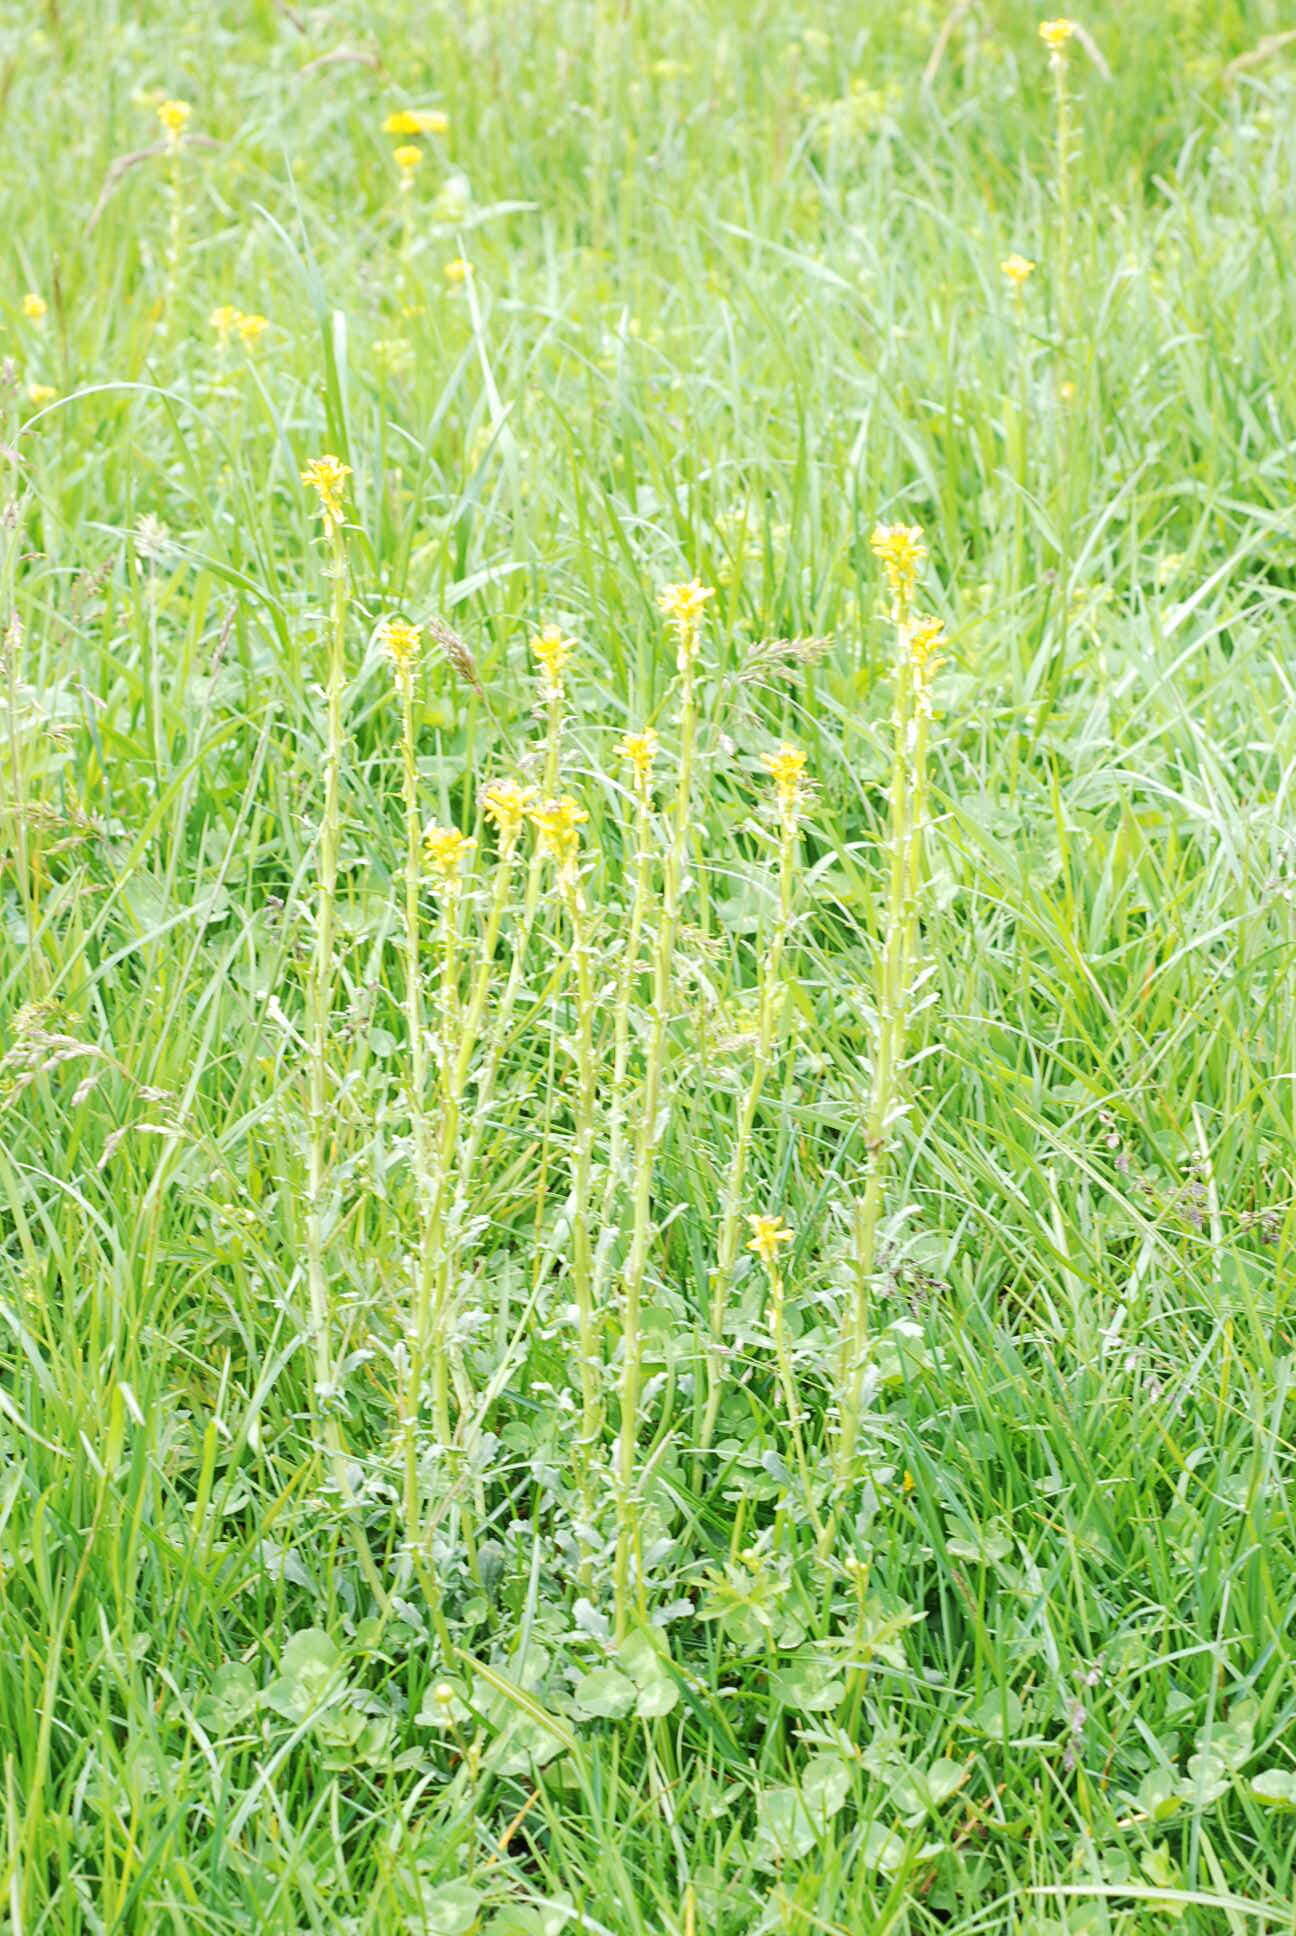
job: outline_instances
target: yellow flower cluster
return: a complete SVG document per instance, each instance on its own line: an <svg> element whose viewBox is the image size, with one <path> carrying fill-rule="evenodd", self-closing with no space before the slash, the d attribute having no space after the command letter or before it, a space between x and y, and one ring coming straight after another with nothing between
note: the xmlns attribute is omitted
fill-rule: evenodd
<svg viewBox="0 0 1296 1936"><path fill-rule="evenodd" d="M406 621L394 618L387 620L383 626L381 643L400 681L408 681L417 665L421 646L421 633L419 627Z"/></svg>
<svg viewBox="0 0 1296 1936"><path fill-rule="evenodd" d="M947 642L943 623L937 618L927 618L915 625L909 636L909 652L914 665L924 680L931 678Z"/></svg>
<svg viewBox="0 0 1296 1936"><path fill-rule="evenodd" d="M1064 58L1067 45L1076 32L1075 22L1066 17L1058 17L1039 22L1038 33L1051 55L1056 58Z"/></svg>
<svg viewBox="0 0 1296 1936"><path fill-rule="evenodd" d="M444 278L452 285L460 285L469 280L473 273L471 263L461 257L456 257L447 261L443 267Z"/></svg>
<svg viewBox="0 0 1296 1936"><path fill-rule="evenodd" d="M681 673L691 664L697 653L706 603L715 596L714 588L704 586L695 578L690 581L665 585L659 593L657 602L659 608L675 632L677 643L677 663Z"/></svg>
<svg viewBox="0 0 1296 1936"><path fill-rule="evenodd" d="M27 396L30 403L38 407L53 400L58 393L55 387L41 382L30 382L27 387Z"/></svg>
<svg viewBox="0 0 1296 1936"><path fill-rule="evenodd" d="M401 109L390 112L382 123L382 131L390 135L408 137L423 135L444 136L448 130L449 124L447 116L442 112Z"/></svg>
<svg viewBox="0 0 1296 1936"><path fill-rule="evenodd" d="M560 881L569 882L574 879L579 852L579 826L588 820L588 814L569 794L530 808L530 816L543 850L558 863Z"/></svg>
<svg viewBox="0 0 1296 1936"><path fill-rule="evenodd" d="M1015 294L1020 297L1029 278L1033 273L1036 266L1034 261L1014 252L1001 261L1000 266L1001 271L1012 287Z"/></svg>
<svg viewBox="0 0 1296 1936"><path fill-rule="evenodd" d="M393 158L402 178L402 186L408 185L415 171L423 159L423 151L416 144L403 144L394 150Z"/></svg>
<svg viewBox="0 0 1296 1936"><path fill-rule="evenodd" d="M426 864L440 886L450 893L457 892L462 883L462 870L475 843L472 837L464 835L457 829L431 823L424 829L423 844Z"/></svg>
<svg viewBox="0 0 1296 1936"><path fill-rule="evenodd" d="M534 801L534 789L508 777L488 783L482 794L482 808L485 817L495 830L502 850L507 854L515 846Z"/></svg>
<svg viewBox="0 0 1296 1936"><path fill-rule="evenodd" d="M268 327L268 319L257 313L245 313L231 304L222 304L212 311L209 320L223 346L235 334L246 348L253 348Z"/></svg>
<svg viewBox="0 0 1296 1936"><path fill-rule="evenodd" d="M920 526L879 525L872 532L870 542L873 553L881 562L894 605L901 610L907 607L914 593L919 567L926 551Z"/></svg>
<svg viewBox="0 0 1296 1936"><path fill-rule="evenodd" d="M563 675L576 646L576 641L564 635L561 628L554 624L549 624L530 640L530 649L540 670L546 698L552 701L561 699L563 691Z"/></svg>
<svg viewBox="0 0 1296 1936"><path fill-rule="evenodd" d="M192 114L191 104L183 99L169 98L161 101L157 107L157 115L171 149L179 149L185 130Z"/></svg>
<svg viewBox="0 0 1296 1936"><path fill-rule="evenodd" d="M794 829L803 797L803 776L807 761L806 752L785 741L776 751L762 755L762 763L773 779L781 819L788 830Z"/></svg>
<svg viewBox="0 0 1296 1936"><path fill-rule="evenodd" d="M794 1241L795 1232L779 1217L768 1215L749 1215L747 1219L752 1235L747 1247L749 1251L754 1252L769 1269L776 1268L781 1248Z"/></svg>
<svg viewBox="0 0 1296 1936"><path fill-rule="evenodd" d="M340 527L344 514L343 498L347 479L352 475L351 468L334 454L326 453L310 461L300 474L302 483L314 490L318 496L320 511L328 528Z"/></svg>
<svg viewBox="0 0 1296 1936"><path fill-rule="evenodd" d="M30 320L38 322L43 320L47 312L47 305L44 299L36 292L29 292L23 297L21 306L24 316Z"/></svg>
<svg viewBox="0 0 1296 1936"><path fill-rule="evenodd" d="M652 768L659 749L658 735L651 727L638 732L627 732L617 743L615 750L618 755L629 763L633 770L635 786L642 794L647 794L651 785Z"/></svg>

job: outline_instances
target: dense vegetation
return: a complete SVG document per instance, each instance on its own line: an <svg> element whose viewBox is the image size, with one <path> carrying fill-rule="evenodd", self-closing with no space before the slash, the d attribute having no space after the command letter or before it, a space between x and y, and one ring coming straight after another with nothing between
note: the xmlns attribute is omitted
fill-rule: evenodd
<svg viewBox="0 0 1296 1936"><path fill-rule="evenodd" d="M0 1900L15 1936L168 1931L708 1936L1296 1930L1292 1290L1296 1277L1296 656L1294 649L1296 45L1274 0L1101 0L1071 32L1014 0L884 7L879 0L464 0L464 5L48 0L0 27L5 229L0 735Z"/></svg>

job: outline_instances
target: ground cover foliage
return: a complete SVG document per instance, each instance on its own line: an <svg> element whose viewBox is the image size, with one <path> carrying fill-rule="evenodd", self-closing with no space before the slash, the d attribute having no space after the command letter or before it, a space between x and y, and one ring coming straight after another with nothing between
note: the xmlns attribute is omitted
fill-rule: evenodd
<svg viewBox="0 0 1296 1936"><path fill-rule="evenodd" d="M524 4L45 4L0 28L4 185L0 1006L0 1901L14 1931L417 1931L490 1936L1291 1930L1296 1796L1291 1397L1296 1035L1292 207L1296 49L1267 0L1094 4L1070 34L1023 4Z"/></svg>

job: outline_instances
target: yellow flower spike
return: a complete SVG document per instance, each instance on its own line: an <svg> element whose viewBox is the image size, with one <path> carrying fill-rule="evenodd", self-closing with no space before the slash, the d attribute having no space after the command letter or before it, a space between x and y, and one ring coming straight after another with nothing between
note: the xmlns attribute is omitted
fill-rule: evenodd
<svg viewBox="0 0 1296 1936"><path fill-rule="evenodd" d="M464 283L471 277L473 272L471 263L460 256L447 261L443 267L443 275L449 284L456 285Z"/></svg>
<svg viewBox="0 0 1296 1936"><path fill-rule="evenodd" d="M795 1233L779 1216L763 1215L748 1215L747 1220L753 1234L746 1248L758 1256L769 1270L777 1267L781 1248L794 1241Z"/></svg>
<svg viewBox="0 0 1296 1936"><path fill-rule="evenodd" d="M472 837L463 835L459 830L429 823L423 833L423 845L426 864L440 886L450 893L457 892L462 884L462 870L475 843Z"/></svg>
<svg viewBox="0 0 1296 1936"><path fill-rule="evenodd" d="M897 606L906 606L912 597L916 584L918 570L927 549L919 526L889 525L878 524L870 536L871 549L881 562L892 598Z"/></svg>
<svg viewBox="0 0 1296 1936"><path fill-rule="evenodd" d="M1034 261L1014 252L1002 260L999 266L1002 273L1012 287L1015 295L1020 297L1028 280L1034 272L1036 265Z"/></svg>
<svg viewBox="0 0 1296 1936"><path fill-rule="evenodd" d="M161 101L156 108L157 116L171 147L178 148L192 114L191 104L183 99L173 98Z"/></svg>
<svg viewBox="0 0 1296 1936"><path fill-rule="evenodd" d="M238 315L233 326L244 347L253 349L269 326L267 317L256 313Z"/></svg>
<svg viewBox="0 0 1296 1936"><path fill-rule="evenodd" d="M553 700L561 698L563 690L563 675L577 644L575 640L564 635L559 625L549 624L530 640L530 650L537 662L547 698Z"/></svg>
<svg viewBox="0 0 1296 1936"><path fill-rule="evenodd" d="M318 494L320 512L329 528L341 525L344 514L343 497L347 480L352 474L351 468L333 454L326 453L310 461L300 474L302 482Z"/></svg>
<svg viewBox="0 0 1296 1936"><path fill-rule="evenodd" d="M588 814L571 795L530 807L530 817L538 835L542 850L558 863L560 881L566 883L574 879L579 850L579 827L588 820Z"/></svg>
<svg viewBox="0 0 1296 1936"><path fill-rule="evenodd" d="M773 779L780 813L785 822L789 824L794 822L803 797L802 778L807 762L806 752L785 741L777 751L762 755L762 763Z"/></svg>
<svg viewBox="0 0 1296 1936"><path fill-rule="evenodd" d="M381 646L392 664L398 680L409 680L420 658L421 632L418 626L396 618L386 620L382 630Z"/></svg>
<svg viewBox="0 0 1296 1936"><path fill-rule="evenodd" d="M43 320L47 313L47 303L39 294L33 291L24 295L21 305L23 315L30 320L37 322Z"/></svg>
<svg viewBox="0 0 1296 1936"><path fill-rule="evenodd" d="M402 109L390 112L382 123L382 131L387 134L409 137L423 135L442 136L447 133L449 125L447 116L443 112Z"/></svg>
<svg viewBox="0 0 1296 1936"><path fill-rule="evenodd" d="M217 335L222 345L227 342L232 332L237 329L243 320L242 312L233 305L223 304L212 310L209 319L210 325Z"/></svg>
<svg viewBox="0 0 1296 1936"><path fill-rule="evenodd" d="M934 617L920 621L909 634L909 651L914 665L925 678L931 677L947 643L946 634L942 622Z"/></svg>
<svg viewBox="0 0 1296 1936"><path fill-rule="evenodd" d="M403 178L408 181L423 159L423 150L414 144L406 144L396 148L393 153L393 158Z"/></svg>
<svg viewBox="0 0 1296 1936"><path fill-rule="evenodd" d="M38 382L32 382L27 387L27 396L30 403L36 406L40 406L53 400L59 394L54 386Z"/></svg>
<svg viewBox="0 0 1296 1936"><path fill-rule="evenodd" d="M508 777L488 783L482 794L482 809L485 817L495 830L502 850L507 853L515 846L534 801L534 789Z"/></svg>
<svg viewBox="0 0 1296 1936"><path fill-rule="evenodd" d="M617 754L632 766L636 788L646 794L651 784L652 768L659 749L659 739L654 729L648 728L638 732L627 732L617 743L615 749Z"/></svg>
<svg viewBox="0 0 1296 1936"><path fill-rule="evenodd" d="M697 655L706 603L715 596L714 588L704 586L695 578L690 581L666 585L660 590L657 601L658 607L675 633L677 644L677 668L683 674Z"/></svg>
<svg viewBox="0 0 1296 1936"><path fill-rule="evenodd" d="M1054 58L1064 58L1067 45L1076 32L1075 22L1065 16L1039 22L1038 35Z"/></svg>

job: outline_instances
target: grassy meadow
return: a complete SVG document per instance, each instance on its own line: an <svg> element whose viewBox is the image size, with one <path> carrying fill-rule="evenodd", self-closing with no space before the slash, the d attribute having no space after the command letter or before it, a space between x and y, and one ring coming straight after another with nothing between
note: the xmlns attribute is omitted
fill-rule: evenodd
<svg viewBox="0 0 1296 1936"><path fill-rule="evenodd" d="M1296 269L1296 35L1279 0L1095 0L1073 30L1023 0L465 0L456 8L398 0L35 0L0 17L5 272L0 302L0 1923L15 1936L347 1932L355 1936L1217 1936L1296 1932Z"/></svg>

